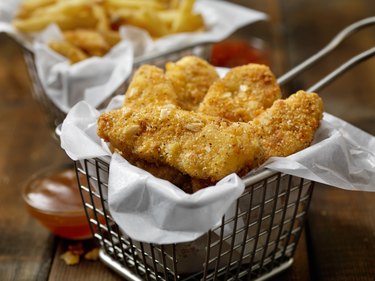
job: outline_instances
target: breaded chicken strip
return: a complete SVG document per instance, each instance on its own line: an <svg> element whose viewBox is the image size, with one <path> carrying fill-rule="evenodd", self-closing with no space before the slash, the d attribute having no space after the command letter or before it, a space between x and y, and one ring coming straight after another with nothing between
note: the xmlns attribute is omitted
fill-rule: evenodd
<svg viewBox="0 0 375 281"><path fill-rule="evenodd" d="M141 108L146 105L152 104L156 105L173 104L177 104L177 96L172 84L166 77L163 70L155 66L149 65L142 65L135 73L129 86L125 94L124 106L136 108Z"/></svg>
<svg viewBox="0 0 375 281"><path fill-rule="evenodd" d="M177 98L173 87L170 81L166 77L162 69L149 65L143 65L136 71L125 95L124 104L125 107L135 110L140 110L146 105L152 104L156 105L173 104L177 104ZM157 161L151 163L140 158L130 152L121 151L122 156L132 164L147 171L155 176L169 181L183 189L186 192L191 193L190 178L176 169L170 166Z"/></svg>
<svg viewBox="0 0 375 281"><path fill-rule="evenodd" d="M256 136L259 141L263 151L264 161L273 156L287 156L297 152L309 146L313 140L315 132L318 128L323 115L323 103L320 97L315 93L307 93L303 91L299 91L284 100L278 100L269 108L251 122L257 130Z"/></svg>
<svg viewBox="0 0 375 281"><path fill-rule="evenodd" d="M174 63L170 62L166 64L166 75L173 85L177 95L178 104L182 109L189 110L195 110L203 99L212 83L218 79L219 77L214 67L204 60L198 57L192 56L187 56Z"/></svg>
<svg viewBox="0 0 375 281"><path fill-rule="evenodd" d="M287 99L276 101L272 106L251 122L230 122L220 118L182 110L173 105L155 106L144 107L140 110L125 108L102 114L98 121L98 135L118 149L125 155L130 154L150 163L162 163L173 167L194 178L193 189L199 189L202 182L214 183L232 172L242 175L261 164L272 156L285 156L297 152L310 145L322 117L323 107L321 98L316 94L300 91Z"/></svg>
<svg viewBox="0 0 375 281"><path fill-rule="evenodd" d="M224 121L224 119L182 110L172 105L165 106L150 106L137 110L125 108L102 114L98 121L98 135L106 141L111 142L112 146L126 154L130 153L151 163L158 162L169 165L184 173L196 178L216 182L232 172L240 173L244 170L248 170L257 166L260 155L260 146L255 136L255 128L249 124Z"/></svg>
<svg viewBox="0 0 375 281"><path fill-rule="evenodd" d="M209 88L208 92L199 107L198 112L204 113L209 115L222 117L232 121L239 121L246 122L250 121L273 104L273 102L281 97L281 91L273 74L267 66L255 64L248 64L248 65L236 67L230 70L223 79L218 80Z"/></svg>

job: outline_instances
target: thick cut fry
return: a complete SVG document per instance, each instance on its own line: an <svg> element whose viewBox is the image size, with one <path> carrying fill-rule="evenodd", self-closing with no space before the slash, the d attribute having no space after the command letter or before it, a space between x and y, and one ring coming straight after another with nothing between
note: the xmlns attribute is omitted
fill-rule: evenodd
<svg viewBox="0 0 375 281"><path fill-rule="evenodd" d="M71 63L76 63L83 60L87 58L87 55L78 48L71 44L71 43L64 41L50 41L48 45L49 47L58 53L68 58Z"/></svg>
<svg viewBox="0 0 375 281"><path fill-rule="evenodd" d="M202 15L193 13L193 8L195 1L196 0L183 0L180 4L178 8L178 13L174 20L172 24L172 33L187 32L196 31L200 29L203 29L204 25L204 21Z"/></svg>
<svg viewBox="0 0 375 281"><path fill-rule="evenodd" d="M191 31L197 31L202 20L200 15L193 14L192 10L195 0L186 0L181 2L178 0L23 0L19 10L12 23L18 30L28 33L38 32L44 29L51 24L56 24L64 31L69 31L79 29L88 29L97 32L95 41L90 39L95 37L85 35L83 40L80 39L81 35L74 35L70 42L78 40L79 44L72 42L77 46L83 46L83 42L86 42L81 50L90 56L102 56L121 40L119 32L120 25L133 25L146 30L154 39L178 32Z"/></svg>
<svg viewBox="0 0 375 281"><path fill-rule="evenodd" d="M113 17L118 19L120 25L132 25L147 30L150 36L157 38L157 37L161 37L171 32L168 29L168 25L164 22L162 20L158 15L158 13L156 13L150 9L146 8L141 8L143 9L133 11L128 9L116 10Z"/></svg>
<svg viewBox="0 0 375 281"><path fill-rule="evenodd" d="M183 14L182 16L178 17L176 21L172 23L172 32L174 33L189 32L198 31L202 31L204 27L204 20L201 14L193 14L189 15Z"/></svg>
<svg viewBox="0 0 375 281"><path fill-rule="evenodd" d="M251 120L273 104L273 102L281 97L281 92L275 77L267 66L254 64L237 67L230 70L223 79L219 80L212 84L202 102L199 106L198 111L209 115L222 117L232 121L238 121L247 122Z"/></svg>
<svg viewBox="0 0 375 281"><path fill-rule="evenodd" d="M36 32L41 30L45 28L50 24L55 23L63 30L69 30L79 28L94 28L96 24L96 19L92 17L90 13L86 11L80 11L76 14L68 16L64 14L44 14L36 17L32 17L24 19L17 19L13 20L12 24L18 29L23 32Z"/></svg>
<svg viewBox="0 0 375 281"><path fill-rule="evenodd" d="M178 105L185 110L195 110L203 99L212 83L219 78L215 68L204 60L200 58L192 56L187 56L174 63L170 62L166 64L166 75L173 85L177 95Z"/></svg>
<svg viewBox="0 0 375 281"><path fill-rule="evenodd" d="M120 9L122 8L135 10L139 9L146 8L154 10L163 10L167 8L168 6L167 4L160 1L140 0L106 0L104 4L108 9Z"/></svg>
<svg viewBox="0 0 375 281"><path fill-rule="evenodd" d="M19 9L17 12L17 18L25 18L29 16L36 10L40 8L54 4L58 1L56 0L24 0L21 4Z"/></svg>
<svg viewBox="0 0 375 281"><path fill-rule="evenodd" d="M109 30L110 30L110 23L109 19L105 10L102 6L97 5L93 5L92 8L93 14L97 21L96 29L100 31L101 32L105 32Z"/></svg>
<svg viewBox="0 0 375 281"><path fill-rule="evenodd" d="M121 38L118 32L110 30L106 31L102 31L100 32L108 44L112 47L121 41Z"/></svg>
<svg viewBox="0 0 375 281"><path fill-rule="evenodd" d="M35 10L32 16L38 16L47 14L52 15L56 15L63 14L67 16L71 15L75 15L84 11L88 12L92 12L92 2L89 0L75 0L73 1L58 1L54 4L56 5L51 5L44 7Z"/></svg>
<svg viewBox="0 0 375 281"><path fill-rule="evenodd" d="M94 30L81 29L77 29L73 31L64 31L64 37L66 41L72 44L86 52L92 56L102 56L110 50L110 45L106 41L102 35L98 32Z"/></svg>

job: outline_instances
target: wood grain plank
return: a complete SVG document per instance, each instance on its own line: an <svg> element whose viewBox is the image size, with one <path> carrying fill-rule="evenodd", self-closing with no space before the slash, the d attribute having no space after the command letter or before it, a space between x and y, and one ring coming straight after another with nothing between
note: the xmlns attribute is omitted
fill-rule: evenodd
<svg viewBox="0 0 375 281"><path fill-rule="evenodd" d="M311 234L312 265L314 269L315 280L374 280L375 274L375 219L373 215L375 212L375 193L368 193L342 190L327 186L322 185L318 185L316 189L310 211L309 226Z"/></svg>
<svg viewBox="0 0 375 281"><path fill-rule="evenodd" d="M51 138L49 128L45 127L44 117L37 105L31 98L30 89L30 83L28 78L20 49L16 43L5 36L0 34L0 135L1 141L0 154L0 275L2 280L46 280L55 246L53 237L26 213L21 196L22 187L30 176L41 169L55 163L59 163L66 158L60 151L55 141Z"/></svg>
<svg viewBox="0 0 375 281"><path fill-rule="evenodd" d="M96 261L88 261L81 257L79 265L74 265L68 266L60 257L64 252L68 250L69 245L74 245L78 241L72 241L60 239L58 245L57 251L56 251L51 270L50 275L48 280L52 281L57 280L88 280L93 281L100 280L113 281L117 281L124 280L118 275L98 260Z"/></svg>
<svg viewBox="0 0 375 281"><path fill-rule="evenodd" d="M322 185L318 185L315 190L309 214L308 241L310 253L312 280L374 280L375 216L374 218L375 194L371 193L348 191ZM288 38L289 54L294 65L298 63L323 47L334 35L347 25L362 18L374 15L375 7L372 1L317 1L305 0L283 2L289 15L286 19L285 26ZM326 111L346 120L371 133L375 134L375 88L373 76L375 72L375 60L362 64L340 78L320 93L324 101ZM296 85L302 88L315 82L352 56L375 45L375 26L362 31L348 39L339 49L297 79Z"/></svg>

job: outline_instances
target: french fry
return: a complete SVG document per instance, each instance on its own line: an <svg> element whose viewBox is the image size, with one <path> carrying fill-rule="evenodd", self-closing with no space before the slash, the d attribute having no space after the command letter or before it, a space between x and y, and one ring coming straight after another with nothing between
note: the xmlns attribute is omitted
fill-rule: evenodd
<svg viewBox="0 0 375 281"><path fill-rule="evenodd" d="M180 3L180 0L170 0L168 1L169 3L169 8L172 9L177 9Z"/></svg>
<svg viewBox="0 0 375 281"><path fill-rule="evenodd" d="M104 5L106 7L110 9L119 9L123 8L136 10L144 8L146 8L154 10L163 10L167 8L168 8L168 4L164 3L164 2L148 0L105 0Z"/></svg>
<svg viewBox="0 0 375 281"><path fill-rule="evenodd" d="M68 15L74 15L81 12L85 11L87 12L91 12L91 8L92 4L89 0L82 0L68 1L64 0L66 1L60 1L53 5L42 7L38 9L33 12L32 16L37 16L49 14L50 15L57 15L61 14Z"/></svg>
<svg viewBox="0 0 375 281"><path fill-rule="evenodd" d="M82 50L92 56L102 56L110 50L110 46L99 32L94 30L80 29L68 31L64 31L64 39L68 42Z"/></svg>
<svg viewBox="0 0 375 281"><path fill-rule="evenodd" d="M204 26L204 22L203 17L199 14L187 14L183 13L178 17L176 19L172 25L172 33L189 32L196 31L202 29Z"/></svg>
<svg viewBox="0 0 375 281"><path fill-rule="evenodd" d="M62 55L67 58L68 58L71 63L76 63L83 60L87 58L87 55L82 51L81 50L70 43L65 41L50 41L48 45L51 49Z"/></svg>
<svg viewBox="0 0 375 281"><path fill-rule="evenodd" d="M193 13L194 0L24 0L12 24L22 32L30 33L41 31L52 23L57 24L65 34L66 44L54 42L50 44L52 49L62 54L66 54L72 63L79 61L84 57L95 56L102 56L121 40L118 30L121 25L132 25L147 30L152 38L158 38L174 33L200 30L204 25L202 16Z"/></svg>
<svg viewBox="0 0 375 281"><path fill-rule="evenodd" d="M100 32L101 34L104 38L107 43L112 47L121 41L121 38L118 32L110 30L106 31L102 31Z"/></svg>
<svg viewBox="0 0 375 281"><path fill-rule="evenodd" d="M48 6L53 4L57 2L57 0L25 0L20 6L20 8L17 12L17 17L20 18L25 18L29 16L36 10L42 7Z"/></svg>
<svg viewBox="0 0 375 281"><path fill-rule="evenodd" d="M70 10L69 14L63 13L59 13L56 11L53 13L42 14L24 19L17 19L13 20L12 24L18 29L23 32L36 32L41 30L45 28L50 24L55 23L63 30L73 29L78 28L88 28L95 27L97 21L88 10L81 10L77 9L73 14L73 10Z"/></svg>
<svg viewBox="0 0 375 281"><path fill-rule="evenodd" d="M158 15L161 21L163 21L165 25L167 25L171 33L172 28L172 24L177 16L178 16L178 10L174 9L172 10L167 10L158 12Z"/></svg>
<svg viewBox="0 0 375 281"><path fill-rule="evenodd" d="M194 14L193 12L193 8L195 1L196 0L183 0L180 5L178 9L178 14L175 18L174 22L172 24L172 32L174 33L195 31L200 29L204 27L204 22L203 17L199 14Z"/></svg>
<svg viewBox="0 0 375 281"><path fill-rule="evenodd" d="M106 12L103 6L95 5L92 8L93 14L94 16L97 20L96 29L102 32L105 32L110 30L110 22Z"/></svg>

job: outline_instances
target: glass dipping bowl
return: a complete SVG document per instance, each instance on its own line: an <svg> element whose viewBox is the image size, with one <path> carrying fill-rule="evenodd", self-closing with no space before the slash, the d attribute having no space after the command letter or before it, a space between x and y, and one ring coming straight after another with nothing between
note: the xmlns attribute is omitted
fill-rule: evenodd
<svg viewBox="0 0 375 281"><path fill-rule="evenodd" d="M91 232L86 217L76 179L76 174L73 168L68 166L52 167L35 174L27 183L23 189L23 198L29 213L44 226L56 235L64 238L76 240L87 239L91 237Z"/></svg>

